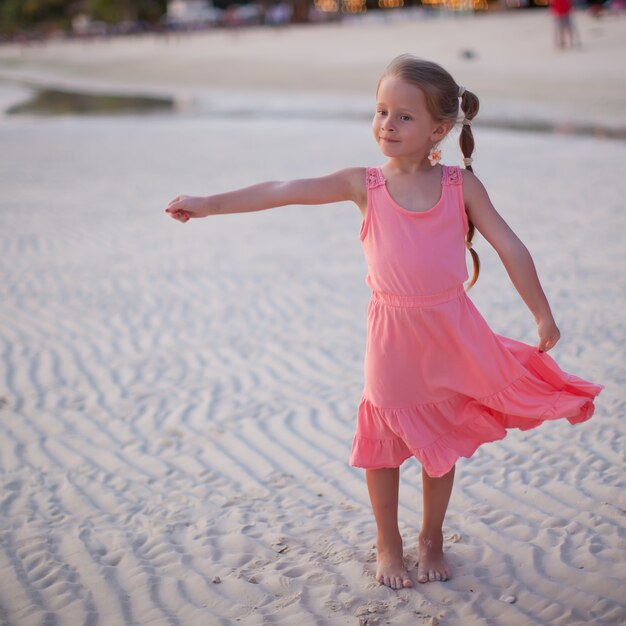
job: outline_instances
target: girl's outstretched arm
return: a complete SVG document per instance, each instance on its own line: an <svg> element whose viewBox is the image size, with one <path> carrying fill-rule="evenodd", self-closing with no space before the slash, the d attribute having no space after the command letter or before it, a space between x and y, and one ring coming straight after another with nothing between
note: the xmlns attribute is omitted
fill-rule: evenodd
<svg viewBox="0 0 626 626"><path fill-rule="evenodd" d="M539 336L538 349L542 351L549 351L558 341L561 335L555 322L548 302L540 283L532 257L525 246L495 209L484 186L472 172L463 171L464 200L469 217L479 231L497 252L505 267L514 286L534 316L537 323Z"/></svg>
<svg viewBox="0 0 626 626"><path fill-rule="evenodd" d="M346 201L353 201L363 210L366 203L365 168L347 168L324 177L284 181L270 181L233 191L205 197L178 196L169 203L166 210L174 219L184 222L191 218L197 218L215 215L257 211L287 205L315 205Z"/></svg>

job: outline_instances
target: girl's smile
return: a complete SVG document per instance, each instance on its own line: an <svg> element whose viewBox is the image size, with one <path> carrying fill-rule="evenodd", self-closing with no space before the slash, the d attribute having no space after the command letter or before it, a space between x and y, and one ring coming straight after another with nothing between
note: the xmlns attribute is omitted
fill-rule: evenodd
<svg viewBox="0 0 626 626"><path fill-rule="evenodd" d="M436 139L432 137L438 126L437 121L433 119L427 107L423 91L418 87L396 77L389 76L383 79L378 88L376 112L372 124L372 128L375 139L385 156L394 157L411 157L421 161L425 158Z"/></svg>

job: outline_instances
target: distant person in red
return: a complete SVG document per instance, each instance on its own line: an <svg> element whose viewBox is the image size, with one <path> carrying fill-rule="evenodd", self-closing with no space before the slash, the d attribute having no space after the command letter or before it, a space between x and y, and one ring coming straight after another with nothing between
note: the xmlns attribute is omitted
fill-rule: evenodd
<svg viewBox="0 0 626 626"><path fill-rule="evenodd" d="M550 0L550 11L555 16L556 24L556 44L558 48L563 49L567 47L571 48L574 44L574 31L571 14L572 10L572 5L571 0Z"/></svg>

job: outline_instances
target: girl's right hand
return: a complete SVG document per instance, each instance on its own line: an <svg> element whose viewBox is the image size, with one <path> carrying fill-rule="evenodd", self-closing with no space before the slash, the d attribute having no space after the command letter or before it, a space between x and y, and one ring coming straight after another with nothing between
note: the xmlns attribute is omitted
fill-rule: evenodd
<svg viewBox="0 0 626 626"><path fill-rule="evenodd" d="M198 218L205 217L209 215L206 198L192 196L180 195L171 200L165 210L173 218L183 223L187 222L190 218Z"/></svg>

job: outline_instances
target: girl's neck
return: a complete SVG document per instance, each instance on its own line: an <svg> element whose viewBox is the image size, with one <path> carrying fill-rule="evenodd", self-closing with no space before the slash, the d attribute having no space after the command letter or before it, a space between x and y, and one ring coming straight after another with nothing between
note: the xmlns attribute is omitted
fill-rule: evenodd
<svg viewBox="0 0 626 626"><path fill-rule="evenodd" d="M433 166L432 167L427 157L423 158L425 159L420 160L404 158L390 158L385 165L385 169L393 171L399 174L413 175L419 173L427 173L439 170L440 166L441 165Z"/></svg>

